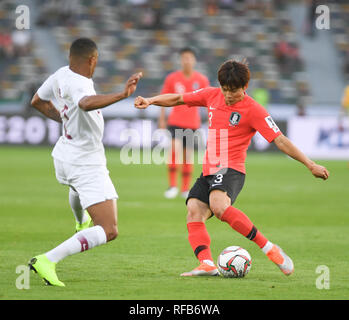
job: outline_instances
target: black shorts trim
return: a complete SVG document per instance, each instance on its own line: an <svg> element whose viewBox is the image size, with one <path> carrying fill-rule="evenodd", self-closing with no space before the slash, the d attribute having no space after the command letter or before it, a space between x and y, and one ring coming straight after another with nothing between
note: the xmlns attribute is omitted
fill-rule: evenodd
<svg viewBox="0 0 349 320"><path fill-rule="evenodd" d="M231 205L235 202L237 197L242 189L245 181L245 174L230 168L227 169L225 168L213 175L205 176L204 177L202 173L190 190L188 196L186 200L187 205L189 198L195 198L209 205L209 194L214 190L220 190L227 193L227 194L231 200Z"/></svg>

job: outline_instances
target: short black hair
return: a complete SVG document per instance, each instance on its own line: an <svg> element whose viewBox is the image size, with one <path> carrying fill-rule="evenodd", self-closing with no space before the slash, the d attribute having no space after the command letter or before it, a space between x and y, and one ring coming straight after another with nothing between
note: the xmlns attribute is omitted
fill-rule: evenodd
<svg viewBox="0 0 349 320"><path fill-rule="evenodd" d="M70 56L81 57L88 57L92 55L97 49L98 51L96 43L92 40L88 38L79 38L74 41L71 45L70 50Z"/></svg>
<svg viewBox="0 0 349 320"><path fill-rule="evenodd" d="M196 58L196 52L193 48L189 47L186 47L182 48L179 52L180 55L187 52L192 53Z"/></svg>
<svg viewBox="0 0 349 320"><path fill-rule="evenodd" d="M240 62L233 60L228 60L219 67L218 74L218 80L221 86L222 87L226 87L230 89L242 88L247 85L250 79L250 71L248 67L248 64L246 60Z"/></svg>

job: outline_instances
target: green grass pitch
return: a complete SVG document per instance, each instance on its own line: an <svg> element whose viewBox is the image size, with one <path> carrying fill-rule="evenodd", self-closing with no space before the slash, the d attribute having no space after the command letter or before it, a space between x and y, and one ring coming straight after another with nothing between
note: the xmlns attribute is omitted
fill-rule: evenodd
<svg viewBox="0 0 349 320"><path fill-rule="evenodd" d="M346 161L319 161L330 169L331 176L327 182L316 179L300 164L280 154L249 154L247 158L247 175L245 185L235 205L246 213L258 228L273 242L278 244L294 259L295 273L289 277L284 276L274 264L269 261L256 245L235 232L227 225L212 217L206 224L211 237L212 252L215 259L223 248L232 245L238 245L247 249L252 257L252 269L244 279L204 278L181 278L179 274L196 266L197 262L187 240L186 219L186 209L183 199L167 200L163 198L163 192L167 186L166 167L154 165L122 165L117 150L107 150L108 168L120 197L118 202L119 238L108 244L67 258L57 265L58 277L66 284L65 288L49 287L44 285L37 275L30 274L30 288L21 290L16 287L16 266L25 264L33 256L47 251L72 235L74 231L74 219L68 203L68 188L59 184L55 178L50 148L0 147L0 299L106 299L185 300L282 299L349 299L349 257L348 253L349 233L349 206L348 197L349 169ZM316 285L317 278L322 275L315 272L320 264L329 268L329 289L319 289ZM195 176L199 176L201 168L198 164L195 169Z"/></svg>

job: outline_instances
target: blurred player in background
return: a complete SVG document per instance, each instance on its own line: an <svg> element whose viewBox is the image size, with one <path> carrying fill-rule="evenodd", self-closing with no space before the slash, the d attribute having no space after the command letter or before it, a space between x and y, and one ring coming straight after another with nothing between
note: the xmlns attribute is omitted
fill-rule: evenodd
<svg viewBox="0 0 349 320"><path fill-rule="evenodd" d="M166 122L166 116L165 109L161 107L159 119L159 127L163 129L167 128L171 134L171 149L169 150L168 173L168 177L169 187L164 194L166 198L175 198L179 191L177 187L177 173L179 170L179 165L182 164L181 169L182 183L180 191L183 197L186 198L190 187L193 168L193 164L191 158L193 151L187 143L186 137L181 138L175 137L176 129L182 130L189 129L195 130L201 127L201 120L198 108L192 108L185 105L173 107ZM174 93L182 94L200 89L209 86L209 81L207 77L195 70L196 59L195 52L190 48L183 48L180 52L180 56L181 70L173 72L166 77L161 94Z"/></svg>
<svg viewBox="0 0 349 320"><path fill-rule="evenodd" d="M81 252L103 244L116 238L118 233L117 224L117 209L116 200L118 196L111 180L107 169L104 148L102 141L104 126L104 121L100 109L119 101L130 96L136 89L137 84L142 74L135 74L128 79L123 92L103 95L96 95L92 78L98 59L98 52L96 44L92 40L85 38L80 38L73 42L70 48L69 65L59 69L44 82L32 99L32 106L49 118L63 124L63 134L59 139L52 152L57 180L62 184L69 186L69 201L77 222L77 233L52 250L31 259L29 265L48 285L65 286L58 278L55 270L56 264L67 256ZM93 228L89 226L91 217L94 224ZM56 101L54 106L52 100ZM86 214L85 209L90 215Z"/></svg>
<svg viewBox="0 0 349 320"><path fill-rule="evenodd" d="M274 262L286 276L294 272L293 262L279 247L268 240L254 225L245 213L232 206L245 183L245 161L248 147L255 132L259 131L268 142L274 142L281 151L305 165L315 177L326 180L329 174L326 168L313 162L296 147L288 138L283 135L267 111L259 104L247 95L246 91L250 78L250 72L247 64L230 60L222 65L218 72L218 80L221 88L208 87L191 93L179 94L166 94L149 98L137 97L134 105L142 110L152 104L167 107L185 104L189 106L206 106L208 111L209 125L207 147L203 165L203 172L189 192L187 200L187 217L188 241L201 265L191 271L183 273L182 276L200 276L204 275L213 276L218 275L218 270L213 261L210 246L210 238L205 225L206 220L214 215L220 220L227 223L236 231L257 244L270 260Z"/></svg>

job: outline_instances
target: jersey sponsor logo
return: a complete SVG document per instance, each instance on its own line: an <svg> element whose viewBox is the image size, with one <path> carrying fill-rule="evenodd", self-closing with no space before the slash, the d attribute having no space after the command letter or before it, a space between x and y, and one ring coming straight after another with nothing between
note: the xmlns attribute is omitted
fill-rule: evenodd
<svg viewBox="0 0 349 320"><path fill-rule="evenodd" d="M232 112L230 116L229 121L231 126L235 126L238 125L241 119L241 114L240 114L237 112Z"/></svg>
<svg viewBox="0 0 349 320"><path fill-rule="evenodd" d="M280 130L274 121L271 116L267 116L266 118L265 116L265 120L269 127L276 133L280 131Z"/></svg>
<svg viewBox="0 0 349 320"><path fill-rule="evenodd" d="M212 106L209 106L209 110L215 110L217 108L213 108Z"/></svg>

